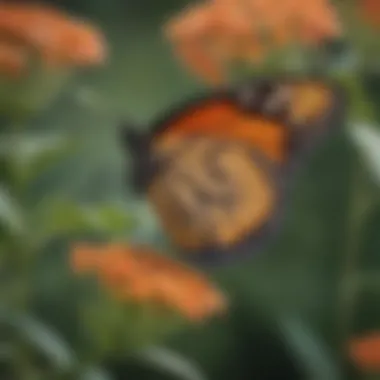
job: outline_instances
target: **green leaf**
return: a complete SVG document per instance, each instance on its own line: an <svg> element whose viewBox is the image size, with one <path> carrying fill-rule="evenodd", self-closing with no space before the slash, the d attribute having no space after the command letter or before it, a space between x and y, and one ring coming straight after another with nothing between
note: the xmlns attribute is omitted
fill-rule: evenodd
<svg viewBox="0 0 380 380"><path fill-rule="evenodd" d="M60 146L64 139L62 135L52 134L43 134L39 136L35 133L31 134L20 133L16 134L11 134L4 136L3 134L0 144L0 154L4 156L8 156L14 153L15 156L22 162L32 159L32 160L37 156L53 149L53 150Z"/></svg>
<svg viewBox="0 0 380 380"><path fill-rule="evenodd" d="M62 371L70 371L76 364L76 360L73 352L69 346L59 334L47 325L31 317L21 316L23 317L13 317L10 324L15 330L19 337L19 339L41 355L45 357L53 367Z"/></svg>
<svg viewBox="0 0 380 380"><path fill-rule="evenodd" d="M353 141L357 147L359 151L360 155L370 172L374 181L380 186L380 131L373 126L362 124L360 125L355 125L350 131L350 135Z"/></svg>
<svg viewBox="0 0 380 380"><path fill-rule="evenodd" d="M179 379L188 380L203 380L207 379L205 375L197 366L197 365L184 357L168 349L161 347L150 347L136 355L136 359L143 364L148 366L158 371L172 376Z"/></svg>
<svg viewBox="0 0 380 380"><path fill-rule="evenodd" d="M120 339L122 328L126 323L125 313L122 306L114 300L110 298L95 300L88 300L82 304L81 323L83 324L89 343L86 343L95 350L100 351L103 353L109 353L113 351L115 347L115 342L116 338ZM100 354L97 351L97 356Z"/></svg>
<svg viewBox="0 0 380 380"><path fill-rule="evenodd" d="M363 86L363 77L356 75L352 75L352 73L344 71L335 72L335 76L344 87L346 92L349 96L350 100L350 106L348 110L348 116L353 119L357 120L366 119L370 120L374 118L375 114L374 105L372 99L368 95L366 91L365 86Z"/></svg>
<svg viewBox="0 0 380 380"><path fill-rule="evenodd" d="M12 167L16 172L17 179L25 183L35 178L59 159L70 152L76 143L63 134L49 133L38 134L34 133L18 133L5 136L2 136L0 144L0 155L5 157L11 161Z"/></svg>
<svg viewBox="0 0 380 380"><path fill-rule="evenodd" d="M32 225L36 227L34 233L39 244L43 244L48 239L57 234L63 234L83 232L93 232L104 233L116 237L124 236L135 226L135 221L126 208L117 203L108 203L101 205L81 205L70 201L54 200L50 200L41 203L35 211Z"/></svg>
<svg viewBox="0 0 380 380"><path fill-rule="evenodd" d="M110 374L103 369L102 368L94 367L91 367L84 369L80 376L80 380L112 380L112 378Z"/></svg>
<svg viewBox="0 0 380 380"><path fill-rule="evenodd" d="M140 303L125 299L122 303L118 297L110 297L109 291L100 285L96 297L92 298L88 297L85 301L82 301L82 311L80 317L82 328L89 346L93 348L96 352L96 356L114 355L121 355L138 351L150 345L155 344L176 333L184 328L184 321L174 312L161 309L155 305Z"/></svg>
<svg viewBox="0 0 380 380"><path fill-rule="evenodd" d="M0 186L0 222L8 228L10 232L17 234L22 234L25 228L24 223L24 218L21 210L6 188Z"/></svg>
<svg viewBox="0 0 380 380"><path fill-rule="evenodd" d="M117 232L124 232L129 229L135 226L135 221L129 213L127 209L123 205L113 204L106 204L102 206L97 210L98 215L102 222L103 228Z"/></svg>
<svg viewBox="0 0 380 380"><path fill-rule="evenodd" d="M10 361L14 355L14 348L10 343L6 342L2 342L0 345L0 362L3 362Z"/></svg>
<svg viewBox="0 0 380 380"><path fill-rule="evenodd" d="M76 104L85 110L102 115L112 114L112 112L115 112L112 101L111 103L108 98L101 95L96 89L86 86L77 87L73 93L73 99Z"/></svg>
<svg viewBox="0 0 380 380"><path fill-rule="evenodd" d="M15 120L24 120L45 109L58 95L71 77L73 73L71 69L56 69L54 68L48 69L34 61L28 70L28 75L17 81L4 77L0 77L0 114Z"/></svg>
<svg viewBox="0 0 380 380"><path fill-rule="evenodd" d="M285 317L280 320L280 326L286 343L307 372L309 374L308 379L313 380L318 380L325 379L334 380L341 379L339 368L332 358L331 352L328 347L324 345L320 338L298 318Z"/></svg>

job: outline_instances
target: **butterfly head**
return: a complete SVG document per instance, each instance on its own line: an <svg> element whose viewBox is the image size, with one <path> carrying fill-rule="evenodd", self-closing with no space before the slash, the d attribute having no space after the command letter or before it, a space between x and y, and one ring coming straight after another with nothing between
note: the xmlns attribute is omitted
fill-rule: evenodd
<svg viewBox="0 0 380 380"><path fill-rule="evenodd" d="M132 186L135 192L139 193L144 192L154 174L157 170L157 166L156 164L150 148L150 140L148 135L138 132L136 127L129 124L127 125L124 124L122 128L121 137L123 148L129 153L132 160Z"/></svg>

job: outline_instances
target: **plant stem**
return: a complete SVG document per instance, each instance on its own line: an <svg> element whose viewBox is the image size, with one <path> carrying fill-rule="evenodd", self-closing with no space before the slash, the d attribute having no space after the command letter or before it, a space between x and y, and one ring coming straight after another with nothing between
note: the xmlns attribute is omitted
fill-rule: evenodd
<svg viewBox="0 0 380 380"><path fill-rule="evenodd" d="M338 339L341 346L342 362L346 363L347 344L351 336L354 319L355 304L358 294L365 284L365 276L360 276L357 270L358 258L360 253L361 235L364 222L370 209L371 203L373 199L370 195L367 186L367 179L356 154L351 156L351 179L349 185L349 192L347 202L348 211L347 214L346 244L344 248L344 255L342 267L342 275L339 287L338 297L337 324L339 331ZM373 103L369 97L362 83L362 74L358 73L345 82L347 86L346 90L351 99L351 106L348 111L350 120L372 119L374 116L374 108Z"/></svg>
<svg viewBox="0 0 380 380"><path fill-rule="evenodd" d="M356 164L353 162L351 175L352 177L351 181L350 193L348 197L348 209L346 237L346 246L344 252L343 270L340 284L339 293L338 325L340 328L340 340L344 348L349 331L351 323L353 304L356 293L356 287L349 287L348 285L351 278L355 273L355 268L358 251L357 230L356 210L357 180Z"/></svg>
<svg viewBox="0 0 380 380"><path fill-rule="evenodd" d="M370 199L364 185L365 181L362 169L356 157L354 157L352 163L350 187L350 192L348 198L348 206L347 227L343 267L341 280L339 285L338 304L338 316L337 325L339 329L339 341L341 345L342 355L345 358L347 343L350 338L352 325L354 321L355 304L358 294L362 287L362 282L352 281L357 277L357 270L358 258L360 253L361 233L363 225L370 207Z"/></svg>
<svg viewBox="0 0 380 380"><path fill-rule="evenodd" d="M26 229L16 233L12 231L7 232L7 243L6 247L7 263L12 274L11 279L15 286L16 290L15 298L13 301L13 307L20 312L24 311L27 307L28 299L28 295L30 287L29 279L30 265L30 258L31 256L27 236L24 232L27 231L27 226L22 226ZM22 197L23 191L18 176L17 168L12 153L12 148L17 142L17 134L21 129L19 125L15 125L9 124L3 131L5 138L10 149L2 155L1 160L2 181L17 205L22 209L23 203ZM26 223L26 220L21 221Z"/></svg>

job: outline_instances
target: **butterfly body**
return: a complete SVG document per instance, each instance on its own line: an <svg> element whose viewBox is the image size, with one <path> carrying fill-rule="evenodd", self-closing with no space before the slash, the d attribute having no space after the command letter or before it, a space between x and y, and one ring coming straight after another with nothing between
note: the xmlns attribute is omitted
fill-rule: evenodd
<svg viewBox="0 0 380 380"><path fill-rule="evenodd" d="M125 143L134 153L134 182L138 184L138 190L146 194L165 231L174 245L193 256L211 259L247 255L256 250L278 230L295 168L305 155L343 121L342 99L339 90L323 82L312 80L285 80L261 79L229 89L222 90L188 102L157 121L149 134L138 136L130 131Z"/></svg>

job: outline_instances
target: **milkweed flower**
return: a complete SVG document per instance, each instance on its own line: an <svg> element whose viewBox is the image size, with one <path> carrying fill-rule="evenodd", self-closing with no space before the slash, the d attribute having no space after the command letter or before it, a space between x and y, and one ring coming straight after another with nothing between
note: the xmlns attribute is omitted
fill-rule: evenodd
<svg viewBox="0 0 380 380"><path fill-rule="evenodd" d="M15 46L8 42L0 42L0 72L10 77L17 77L25 71L28 64L28 57L27 52L25 48L19 46Z"/></svg>
<svg viewBox="0 0 380 380"><path fill-rule="evenodd" d="M201 274L167 257L160 255L150 248L117 244L110 244L102 246L79 245L74 248L71 258L73 270L78 274L95 273L103 286L120 299L125 300L131 300L141 304L148 303L171 310L175 310L190 320L195 321L200 321L214 314L224 311L226 307L226 301L222 293L212 286L208 280Z"/></svg>
<svg viewBox="0 0 380 380"><path fill-rule="evenodd" d="M240 61L251 63L258 62L272 49L293 43L308 45L314 45L341 34L340 26L335 10L328 0L315 0L308 2L297 0L210 0L186 8L165 25L165 35L173 43L175 51L181 60L185 62L194 73L210 82L217 83L223 81L226 69L231 62Z"/></svg>
<svg viewBox="0 0 380 380"><path fill-rule="evenodd" d="M367 23L376 28L380 28L380 2L377 0L360 0L358 4L360 13L363 18Z"/></svg>
<svg viewBox="0 0 380 380"><path fill-rule="evenodd" d="M349 345L349 353L352 360L358 367L364 370L371 371L380 371L380 332L374 332L367 335L353 339Z"/></svg>
<svg viewBox="0 0 380 380"><path fill-rule="evenodd" d="M0 3L0 71L7 73L11 70L15 73L21 73L33 55L37 55L42 63L50 67L85 66L98 65L106 60L106 44L100 31L91 25L55 9L49 7L27 3Z"/></svg>

